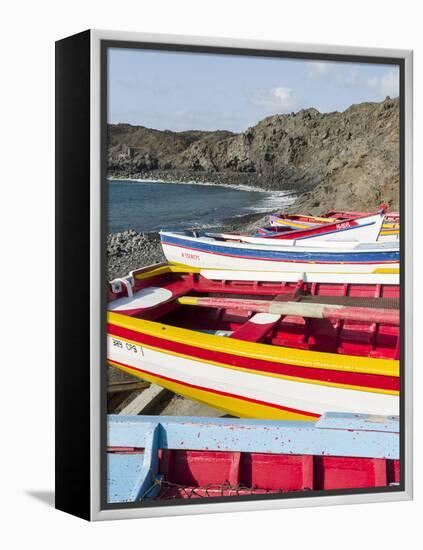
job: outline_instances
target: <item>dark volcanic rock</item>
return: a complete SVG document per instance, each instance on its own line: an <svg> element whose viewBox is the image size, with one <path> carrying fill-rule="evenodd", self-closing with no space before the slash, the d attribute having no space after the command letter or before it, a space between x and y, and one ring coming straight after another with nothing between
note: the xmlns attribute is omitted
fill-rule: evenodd
<svg viewBox="0 0 423 550"><path fill-rule="evenodd" d="M157 263L166 262L160 243L160 238L159 234L155 232L142 234L130 229L129 231L108 234L107 242L108 280L128 275L130 271L143 267L149 266ZM262 213L258 214L254 213L232 219L224 220L223 225L215 228L215 230L230 231L241 231L248 232L264 225L267 220L267 215Z"/></svg>
<svg viewBox="0 0 423 550"><path fill-rule="evenodd" d="M140 234L133 230L108 235L107 240L108 280L127 275L131 270L142 267L166 261L160 245L160 239L158 233Z"/></svg>
<svg viewBox="0 0 423 550"><path fill-rule="evenodd" d="M211 132L181 132L161 131L123 124L109 125L109 173L116 176L185 181L207 181L260 186L269 189L293 189L304 193L294 207L313 212L335 208L354 208L373 209L381 202L387 202L391 208L398 208L399 154L399 100L387 98L384 102L353 105L344 112L322 113L313 108L286 115L272 115L240 134L221 131Z"/></svg>

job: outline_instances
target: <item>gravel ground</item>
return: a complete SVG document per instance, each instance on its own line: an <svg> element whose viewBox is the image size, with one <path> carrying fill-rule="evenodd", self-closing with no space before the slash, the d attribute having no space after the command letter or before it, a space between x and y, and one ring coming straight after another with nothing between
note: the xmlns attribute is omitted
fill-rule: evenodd
<svg viewBox="0 0 423 550"><path fill-rule="evenodd" d="M158 233L146 233L142 234L132 230L121 232L122 233L109 234L107 240L108 270L108 280L127 275L131 270L166 261L160 245L160 239Z"/></svg>
<svg viewBox="0 0 423 550"><path fill-rule="evenodd" d="M160 238L158 233L139 233L133 230L129 230L122 232L109 234L107 240L108 274L108 280L127 275L131 270L166 261L160 243ZM241 217L224 220L220 227L208 228L211 231L248 231L253 230L263 225L267 218L267 214L251 214Z"/></svg>

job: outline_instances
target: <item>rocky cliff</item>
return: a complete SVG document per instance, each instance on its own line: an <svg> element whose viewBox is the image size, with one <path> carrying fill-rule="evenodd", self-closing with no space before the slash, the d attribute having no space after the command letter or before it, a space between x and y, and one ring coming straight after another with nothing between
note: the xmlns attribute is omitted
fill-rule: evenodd
<svg viewBox="0 0 423 550"><path fill-rule="evenodd" d="M374 209L383 201L396 210L399 199L399 100L386 98L383 102L352 105L345 112L322 113L312 108L285 115L272 115L240 134L223 131L209 132L196 131L182 132L161 131L125 124L109 125L108 132L109 146L108 163L109 173L114 175L185 181L190 180L253 185L271 189L295 189L301 194L294 208L314 212L330 209Z"/></svg>

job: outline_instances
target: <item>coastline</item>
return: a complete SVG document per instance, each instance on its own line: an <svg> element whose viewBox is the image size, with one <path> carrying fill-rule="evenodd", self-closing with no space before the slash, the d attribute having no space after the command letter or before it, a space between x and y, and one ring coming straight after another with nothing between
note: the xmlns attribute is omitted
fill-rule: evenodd
<svg viewBox="0 0 423 550"><path fill-rule="evenodd" d="M262 175L257 175L256 173L216 172L212 172L189 170L180 170L176 169L168 170L156 170L141 172L118 171L118 172L109 170L106 176L108 180L130 180L144 182L168 183L213 186L218 186L230 188L234 188L247 191L287 193L285 195L298 195L311 190L311 186L306 184L292 183L288 180L280 181L269 180Z"/></svg>
<svg viewBox="0 0 423 550"><path fill-rule="evenodd" d="M283 197L296 197L299 193L294 190L283 190L269 189L257 186L239 183L220 183L209 181L200 180L200 179L181 181L174 179L169 179L145 177L117 176L113 175L107 175L107 181L131 181L143 183L160 183L182 185L196 185L203 186L220 187L245 191L249 192L270 193L276 193L276 196Z"/></svg>
<svg viewBox="0 0 423 550"><path fill-rule="evenodd" d="M219 186L251 192L258 192L270 195L263 205L257 209L253 209L249 212L222 219L220 223L212 226L194 227L187 226L186 229L231 232L244 231L251 231L265 224L269 215L284 208L288 211L297 200L297 191L288 191L274 190L234 183L218 183L197 180L181 181L129 176L118 176L108 174L107 181L125 181L161 183L180 185ZM131 229L119 232L110 232L107 237L107 272L108 280L127 275L131 270L166 261L160 245L160 239L158 231L150 231L142 232Z"/></svg>

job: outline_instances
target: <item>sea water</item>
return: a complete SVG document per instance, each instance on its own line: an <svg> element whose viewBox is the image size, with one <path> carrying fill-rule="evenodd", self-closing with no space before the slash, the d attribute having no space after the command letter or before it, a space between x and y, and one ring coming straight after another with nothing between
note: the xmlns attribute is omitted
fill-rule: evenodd
<svg viewBox="0 0 423 550"><path fill-rule="evenodd" d="M180 230L186 228L203 228L218 227L225 220L231 219L251 213L267 212L283 208L293 201L292 194L281 191L266 192L241 186L235 187L207 184L154 182L150 181L110 179L108 183L108 231L113 233L133 229L139 232L150 232L163 230Z"/></svg>

